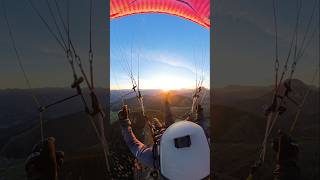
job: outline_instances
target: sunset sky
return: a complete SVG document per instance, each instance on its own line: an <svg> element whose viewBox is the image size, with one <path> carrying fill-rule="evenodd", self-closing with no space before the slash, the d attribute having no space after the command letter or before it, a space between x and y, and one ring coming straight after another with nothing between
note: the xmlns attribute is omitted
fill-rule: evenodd
<svg viewBox="0 0 320 180"><path fill-rule="evenodd" d="M125 58L131 63L131 46L133 54L133 66L137 65L136 61L140 56L140 70L141 88L189 88L194 87L196 77L194 60L204 59L206 75L206 87L209 80L209 30L189 21L173 16L158 14L137 15L112 20L110 33L111 39L111 85L114 89L131 87L126 71L120 67ZM262 86L271 85L274 81L274 33L272 1L240 0L242 1L225 0L215 4L215 12L210 13L214 18L214 49L212 62L213 66L213 87L222 87L233 84ZM8 15L22 60L33 87L69 87L72 81L72 75L64 54L30 6L28 1L6 0ZM95 10L93 16L93 38L95 77L96 86L105 87L109 83L108 79L106 45L106 41L108 34L106 27L106 1L94 1ZM2 13L0 13L0 88L26 88L25 82L17 64L8 34L7 28ZM71 31L74 43L83 60L87 64L88 50L88 0L71 0L72 5L71 14ZM295 22L296 10L296 1L288 0L278 1L279 46L280 64L282 66L287 53ZM295 77L301 79L307 83L311 80L318 62L318 39L314 37L297 67ZM299 29L299 43L301 41L314 5L314 0L307 0L303 2L301 19ZM50 18L49 11L43 1L37 1L37 6L46 18ZM318 12L316 13L310 31L317 29ZM61 3L62 11L65 11L65 6ZM137 66L133 73L137 76ZM51 19L50 24L54 25Z"/></svg>
<svg viewBox="0 0 320 180"><path fill-rule="evenodd" d="M128 74L131 68L131 58L132 60L132 70L137 80L138 68L138 64L140 64L140 89L161 89L168 90L170 89L195 88L196 79L205 78L203 85L209 87L210 45L210 31L202 26L178 17L170 15L158 14L146 14L142 15L136 15L113 20L111 22L111 72L111 89L127 89L132 87Z"/></svg>

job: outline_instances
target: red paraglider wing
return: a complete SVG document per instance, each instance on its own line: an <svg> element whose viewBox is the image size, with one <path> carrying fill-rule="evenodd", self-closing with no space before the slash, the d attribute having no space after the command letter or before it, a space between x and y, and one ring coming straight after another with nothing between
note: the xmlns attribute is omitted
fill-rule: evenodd
<svg viewBox="0 0 320 180"><path fill-rule="evenodd" d="M163 13L178 16L194 22L206 28L210 28L210 0L111 0L110 5L110 18L112 19L121 17L135 14L148 13Z"/></svg>

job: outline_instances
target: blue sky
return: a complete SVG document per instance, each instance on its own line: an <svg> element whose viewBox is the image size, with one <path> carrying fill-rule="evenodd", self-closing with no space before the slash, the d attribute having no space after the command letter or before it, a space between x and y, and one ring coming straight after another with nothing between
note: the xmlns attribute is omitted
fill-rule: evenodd
<svg viewBox="0 0 320 180"><path fill-rule="evenodd" d="M174 16L161 14L140 14L116 19L111 21L110 37L111 55L111 62L110 81L112 89L123 89L132 87L127 73L126 64L127 62L131 68L131 53L132 55L132 70L137 79L138 65L140 63L140 88L145 89L170 89L191 88L195 87L196 78L200 78L203 73L205 78L204 86L209 87L210 43L210 34L209 30L192 22Z"/></svg>

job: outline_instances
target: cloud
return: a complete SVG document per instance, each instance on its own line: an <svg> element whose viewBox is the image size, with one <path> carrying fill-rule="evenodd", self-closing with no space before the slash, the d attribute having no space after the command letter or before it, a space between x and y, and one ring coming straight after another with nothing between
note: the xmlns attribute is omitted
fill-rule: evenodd
<svg viewBox="0 0 320 180"><path fill-rule="evenodd" d="M194 62L193 57L187 57L170 52L162 51L153 51L149 50L137 51L131 53L131 50L125 50L125 53L121 53L119 50L115 55L115 51L111 51L111 60L115 60L126 59L129 64L130 62L131 56L135 59L139 58L142 61L150 61L162 63L170 66L178 68L182 68L191 72L195 74L203 70L205 71L205 64L210 64L209 59L199 60L196 66L193 62ZM125 64L124 62L121 64ZM201 62L204 61L206 62Z"/></svg>
<svg viewBox="0 0 320 180"><path fill-rule="evenodd" d="M192 61L188 58L180 56L175 54L171 54L166 52L145 52L147 53L143 53L146 60L149 60L159 62L170 66L179 68L183 68L192 72L195 72L195 67L194 67L188 62Z"/></svg>
<svg viewBox="0 0 320 180"><path fill-rule="evenodd" d="M184 69L189 72L193 73L195 79L198 72L198 79L199 81L202 74L202 69L199 67L203 67L203 75L204 80L203 84L205 87L209 87L209 81L210 71L208 67L210 63L209 58L202 60L206 62L199 61L196 69L196 65L194 63L193 57L189 57L181 55L176 53L164 51L156 51L148 50L144 49L143 51L135 51L131 53L131 49L122 51L126 53L122 53L121 51L112 51L111 56L111 61L115 63L120 63L121 66L126 66L127 63L130 65L131 63L131 54L133 58L135 62L139 57L141 64L150 64L150 61L160 63L171 67ZM194 81L189 78L191 77L180 76L176 76L170 75L170 78L168 78L166 73L162 73L152 77L140 77L140 82L143 86L143 89L164 89L163 84L173 89L186 88L192 88L194 85ZM126 84L131 81L127 79L129 78L123 75L120 80L121 88L130 88L130 85ZM127 62L118 62L125 58ZM133 63L133 67L137 65L134 61ZM115 81L110 82L115 84Z"/></svg>

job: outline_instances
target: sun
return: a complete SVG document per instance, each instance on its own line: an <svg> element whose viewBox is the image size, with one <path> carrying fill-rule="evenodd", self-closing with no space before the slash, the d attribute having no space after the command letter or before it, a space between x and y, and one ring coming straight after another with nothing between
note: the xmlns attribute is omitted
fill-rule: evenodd
<svg viewBox="0 0 320 180"><path fill-rule="evenodd" d="M151 87L162 90L164 92L172 91L173 90L177 90L189 87L192 84L188 81L190 80L187 80L178 76L170 75L172 76L164 75L159 75L156 77L151 81L147 84Z"/></svg>
<svg viewBox="0 0 320 180"><path fill-rule="evenodd" d="M173 87L171 86L172 87L168 86L162 86L161 89L163 92L170 92L168 91L173 90Z"/></svg>

